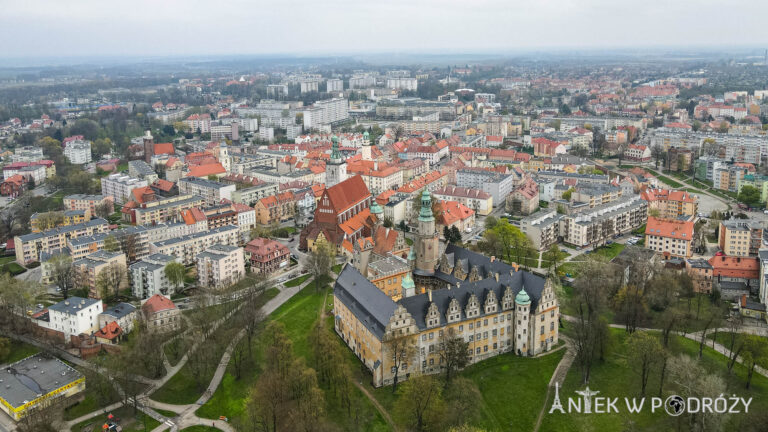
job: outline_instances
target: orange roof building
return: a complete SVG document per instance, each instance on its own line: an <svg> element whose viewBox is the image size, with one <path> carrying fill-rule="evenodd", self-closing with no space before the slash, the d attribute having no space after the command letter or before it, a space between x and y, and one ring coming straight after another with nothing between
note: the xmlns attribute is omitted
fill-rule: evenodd
<svg viewBox="0 0 768 432"><path fill-rule="evenodd" d="M653 250L662 254L667 258L674 256L687 258L692 255L692 247L694 228L694 223L691 221L686 221L657 218L649 215L647 222L645 233L646 236L645 243L646 248Z"/></svg>
<svg viewBox="0 0 768 432"><path fill-rule="evenodd" d="M193 165L189 167L189 171L186 176L189 177L196 177L205 178L209 176L213 175L218 177L226 175L226 171L220 162L213 163L209 163L202 165Z"/></svg>

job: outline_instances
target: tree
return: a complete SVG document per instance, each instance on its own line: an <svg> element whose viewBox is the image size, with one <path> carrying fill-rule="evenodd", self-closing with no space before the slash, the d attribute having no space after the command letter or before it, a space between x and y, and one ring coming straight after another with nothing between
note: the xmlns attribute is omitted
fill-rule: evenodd
<svg viewBox="0 0 768 432"><path fill-rule="evenodd" d="M76 270L72 264L73 262L71 257L66 254L62 253L52 257L48 262L48 266L50 266L51 278L55 285L60 289L64 299L67 299L69 295L69 291L75 287L76 281Z"/></svg>
<svg viewBox="0 0 768 432"><path fill-rule="evenodd" d="M442 405L442 390L439 382L433 375L422 375L411 379L403 384L399 397L395 404L395 412L399 414L399 418L403 419L411 430L419 432L430 430L439 423Z"/></svg>
<svg viewBox="0 0 768 432"><path fill-rule="evenodd" d="M685 399L689 397L708 397L713 399L726 393L726 384L722 377L707 370L697 360L683 354L670 358L668 367L671 378L678 388L676 393ZM723 420L724 415L702 410L696 413L685 412L680 416L681 420L687 420L688 426L686 430L705 431L720 431L720 424Z"/></svg>
<svg viewBox="0 0 768 432"><path fill-rule="evenodd" d="M184 265L175 261L167 263L163 270L164 274L171 284L173 284L175 293L179 291L179 287L183 285L186 273L186 269Z"/></svg>
<svg viewBox="0 0 768 432"><path fill-rule="evenodd" d="M6 358L10 354L11 350L11 343L10 339L4 337L0 337L0 363L5 363Z"/></svg>
<svg viewBox="0 0 768 432"><path fill-rule="evenodd" d="M760 205L761 199L761 194L760 190L752 186L748 185L741 186L741 188L737 196L738 201L742 202L750 207L756 207Z"/></svg>
<svg viewBox="0 0 768 432"><path fill-rule="evenodd" d="M462 239L461 233L459 229L454 226L450 227L448 226L444 226L443 233L444 239L445 237L446 242L456 244L461 243Z"/></svg>
<svg viewBox="0 0 768 432"><path fill-rule="evenodd" d="M559 263L566 257L565 253L561 251L557 243L553 243L543 255L543 259L546 263L547 267L552 269L553 272L556 272Z"/></svg>
<svg viewBox="0 0 768 432"><path fill-rule="evenodd" d="M114 301L118 300L120 293L120 289L126 284L126 270L125 266L116 262L113 262L100 272L96 278L95 285L102 298L106 298L111 294Z"/></svg>
<svg viewBox="0 0 768 432"><path fill-rule="evenodd" d="M63 225L65 221L65 217L64 212L56 211L42 213L37 215L35 223L37 228L41 231L48 230Z"/></svg>
<svg viewBox="0 0 768 432"><path fill-rule="evenodd" d="M656 170L659 166L659 162L663 159L664 159L665 151L663 147L659 144L657 144L651 147L651 156L654 158Z"/></svg>
<svg viewBox="0 0 768 432"><path fill-rule="evenodd" d="M461 337L457 336L454 332L453 328L449 328L448 330L443 332L439 339L438 350L441 368L445 371L445 387L449 386L454 373L466 366L469 362L469 344Z"/></svg>
<svg viewBox="0 0 768 432"><path fill-rule="evenodd" d="M97 205L94 210L95 216L100 218L107 219L114 211L114 207L111 201L105 200L105 201Z"/></svg>
<svg viewBox="0 0 768 432"><path fill-rule="evenodd" d="M747 367L746 389L750 388L752 378L756 366L766 367L768 363L768 349L761 337L751 334L743 335L744 339L744 347L741 356L743 360L743 364Z"/></svg>
<svg viewBox="0 0 768 432"><path fill-rule="evenodd" d="M641 395L644 397L651 369L661 357L663 349L657 338L649 333L641 331L631 334L627 340L628 348L628 360L635 365L634 369L640 373L641 379Z"/></svg>
<svg viewBox="0 0 768 432"><path fill-rule="evenodd" d="M104 245L103 249L109 252L116 252L120 250L120 245L114 235L109 235L104 238Z"/></svg>
<svg viewBox="0 0 768 432"><path fill-rule="evenodd" d="M394 373L392 393L396 393L400 372L404 365L410 364L412 358L416 355L417 351L412 334L401 334L391 331L384 336L383 350L387 359L392 358L392 369Z"/></svg>
<svg viewBox="0 0 768 432"><path fill-rule="evenodd" d="M394 225L392 218L388 217L385 217L383 222L383 226L387 228L392 228Z"/></svg>
<svg viewBox="0 0 768 432"><path fill-rule="evenodd" d="M484 222L484 226L486 230L489 230L495 227L495 226L498 222L498 219L493 216L489 215L490 216L487 216Z"/></svg>
<svg viewBox="0 0 768 432"><path fill-rule="evenodd" d="M562 194L562 199L569 201L571 200L572 194L574 192L574 188L570 188Z"/></svg>
<svg viewBox="0 0 768 432"><path fill-rule="evenodd" d="M316 291L320 291L320 279L329 274L335 258L335 254L330 244L325 241L315 242L314 249L308 255L305 262L305 266L314 277Z"/></svg>

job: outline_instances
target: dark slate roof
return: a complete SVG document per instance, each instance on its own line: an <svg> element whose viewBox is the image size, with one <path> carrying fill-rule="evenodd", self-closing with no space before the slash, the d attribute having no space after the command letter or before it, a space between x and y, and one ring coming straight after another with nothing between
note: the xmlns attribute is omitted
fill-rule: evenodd
<svg viewBox="0 0 768 432"><path fill-rule="evenodd" d="M108 308L101 313L104 315L109 315L114 317L118 319L128 315L135 312L137 309L136 307L130 304L121 302L113 306Z"/></svg>
<svg viewBox="0 0 768 432"><path fill-rule="evenodd" d="M480 317L484 316L484 303L488 294L493 291L496 297L497 303L500 306L508 286L511 290L514 297L524 287L531 300L531 310L536 308L545 284L545 279L524 271L516 271L506 263L496 261L492 262L488 258L465 249L456 247L454 251L461 249L460 255L478 255L486 260L484 266L477 265L481 279L474 282L461 281L452 276L438 271L435 276L452 284L450 289L432 290L432 301L437 305L440 312L441 325L447 323L445 312L448 310L451 300L455 297L460 305L462 320L466 318L465 313L466 306L472 294L476 295L480 308ZM404 306L414 318L418 327L422 330L426 328L426 316L430 303L428 294L422 294L401 299L398 303ZM489 272L491 271L500 273L498 282ZM477 264L477 258L467 256L468 262ZM458 288L454 282L461 282Z"/></svg>
<svg viewBox="0 0 768 432"><path fill-rule="evenodd" d="M334 288L334 295L357 317L361 324L365 325L371 332L379 338L383 337L387 325L397 305L393 300L380 290L364 276L352 265L346 264L337 278Z"/></svg>

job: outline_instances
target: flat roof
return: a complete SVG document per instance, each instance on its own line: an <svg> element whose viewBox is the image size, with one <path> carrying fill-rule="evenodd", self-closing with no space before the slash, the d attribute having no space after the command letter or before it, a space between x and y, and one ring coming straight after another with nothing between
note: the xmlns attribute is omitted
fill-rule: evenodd
<svg viewBox="0 0 768 432"><path fill-rule="evenodd" d="M0 398L15 408L83 378L82 374L57 358L40 353L7 365L3 365L0 370Z"/></svg>

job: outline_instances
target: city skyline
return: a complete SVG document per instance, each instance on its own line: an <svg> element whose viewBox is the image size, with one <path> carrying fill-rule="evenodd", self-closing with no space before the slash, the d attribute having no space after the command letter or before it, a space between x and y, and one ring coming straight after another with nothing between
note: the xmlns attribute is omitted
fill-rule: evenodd
<svg viewBox="0 0 768 432"><path fill-rule="evenodd" d="M671 3L654 0L638 8L633 4L622 4L601 0L576 1L558 0L530 3L484 0L473 2L470 9L464 2L424 0L413 2L395 0L383 5L368 1L335 0L321 4L295 0L265 5L238 0L212 6L197 0L182 2L176 0L159 3L145 0L108 6L89 0L67 3L38 0L6 4L0 22L0 37L12 41L0 56L6 58L86 56L151 56L305 54L318 55L383 52L504 53L537 50L552 50L654 47L729 47L760 46L768 43L768 36L758 18L768 12L768 4L744 0L729 3L729 14L722 14L722 5L715 1L683 2Z"/></svg>

